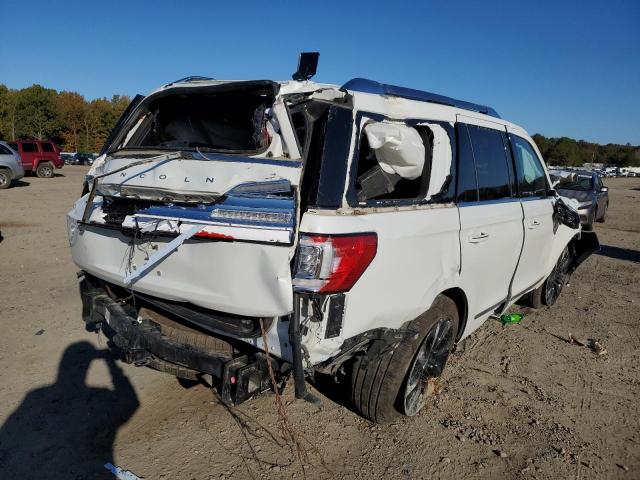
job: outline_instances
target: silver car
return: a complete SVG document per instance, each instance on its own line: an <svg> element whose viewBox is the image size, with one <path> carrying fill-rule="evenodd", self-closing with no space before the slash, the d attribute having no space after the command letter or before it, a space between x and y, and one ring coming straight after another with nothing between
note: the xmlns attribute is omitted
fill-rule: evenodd
<svg viewBox="0 0 640 480"><path fill-rule="evenodd" d="M579 204L578 209L582 226L584 230L592 230L595 222L604 222L609 204L608 188L603 185L601 177L597 173L591 172L579 172L567 182L561 182L555 188L560 196L577 199Z"/></svg>
<svg viewBox="0 0 640 480"><path fill-rule="evenodd" d="M9 188L13 181L22 178L25 174L19 154L12 149L7 143L0 141L0 189L4 189Z"/></svg>

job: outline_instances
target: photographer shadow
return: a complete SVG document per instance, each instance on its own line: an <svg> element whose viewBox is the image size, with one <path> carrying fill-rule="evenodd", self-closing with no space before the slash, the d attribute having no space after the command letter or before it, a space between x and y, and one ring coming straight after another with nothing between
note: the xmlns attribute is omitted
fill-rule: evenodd
<svg viewBox="0 0 640 480"><path fill-rule="evenodd" d="M29 392L18 407L0 428L0 470L3 478L26 478L112 479L113 475L103 468L106 462L114 463L113 448L115 437L119 428L128 421L139 406L139 401L131 384L109 351L96 350L92 344L83 341L72 344L65 351L59 366L56 382L51 385L38 388ZM86 376L90 365L93 360L106 361L114 389L86 386Z"/></svg>

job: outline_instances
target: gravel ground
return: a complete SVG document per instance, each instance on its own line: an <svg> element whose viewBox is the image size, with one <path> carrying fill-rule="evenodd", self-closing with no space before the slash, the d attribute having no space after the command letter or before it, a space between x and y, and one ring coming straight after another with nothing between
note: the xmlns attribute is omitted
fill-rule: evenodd
<svg viewBox="0 0 640 480"><path fill-rule="evenodd" d="M603 248L579 269L553 309L521 310L526 316L520 325L504 326L491 319L466 341L465 351L455 353L426 408L417 417L386 426L373 425L324 395L322 410L293 399L293 387L284 394L289 420L303 442L303 462L282 438L273 395L265 395L233 409L225 408L211 391L201 386L185 389L171 376L116 362L105 352L105 340L84 330L74 267L67 247L65 213L79 193L85 167L65 167L54 179L25 178L17 188L0 191L0 228L5 238L0 247L0 471L3 478L114 478L101 468L109 460L147 479L340 478L640 478L640 314L640 178L606 179L611 201L607 222L595 226ZM609 353L600 356L567 340L569 333L581 339L598 339Z"/></svg>

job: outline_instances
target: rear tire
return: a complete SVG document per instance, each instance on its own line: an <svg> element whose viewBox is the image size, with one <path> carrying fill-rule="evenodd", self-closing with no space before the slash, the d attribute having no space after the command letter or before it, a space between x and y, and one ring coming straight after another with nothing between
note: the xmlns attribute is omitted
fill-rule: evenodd
<svg viewBox="0 0 640 480"><path fill-rule="evenodd" d="M13 177L11 171L3 168L4 169L0 169L0 189L5 189L9 188L12 182Z"/></svg>
<svg viewBox="0 0 640 480"><path fill-rule="evenodd" d="M376 340L364 355L357 357L352 364L351 375L351 400L354 407L363 417L378 423L388 423L403 414L410 416L416 415L423 406L425 389L428 378L440 376L454 344L459 324L458 311L454 301L444 296L438 296L429 310L413 321L403 330L408 335L396 345L390 345L382 340Z"/></svg>
<svg viewBox="0 0 640 480"><path fill-rule="evenodd" d="M52 178L54 175L54 168L52 164L48 162L44 162L39 164L36 170L36 173L39 178Z"/></svg>

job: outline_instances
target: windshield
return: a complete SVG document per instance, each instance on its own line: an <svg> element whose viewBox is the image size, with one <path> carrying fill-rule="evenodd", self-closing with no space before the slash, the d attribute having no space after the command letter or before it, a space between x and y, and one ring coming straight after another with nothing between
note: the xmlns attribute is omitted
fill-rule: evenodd
<svg viewBox="0 0 640 480"><path fill-rule="evenodd" d="M160 97L148 103L139 115L128 135L125 144L120 148L153 148L177 150L193 150L198 149L238 153L258 152L267 148L271 140L272 129L267 127L274 98L272 89L255 88L237 91L207 92L178 92Z"/></svg>
<svg viewBox="0 0 640 480"><path fill-rule="evenodd" d="M593 190L593 180L591 176L578 176L575 181L558 185L557 188L563 190L589 191Z"/></svg>

